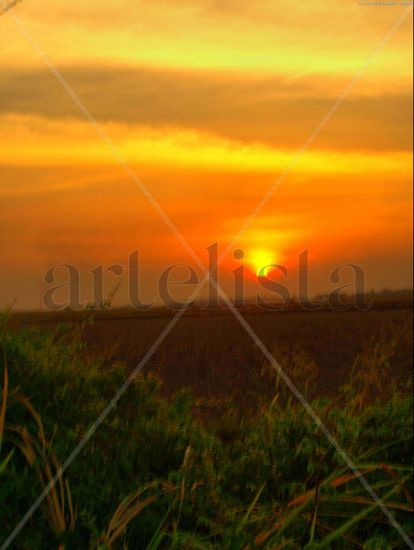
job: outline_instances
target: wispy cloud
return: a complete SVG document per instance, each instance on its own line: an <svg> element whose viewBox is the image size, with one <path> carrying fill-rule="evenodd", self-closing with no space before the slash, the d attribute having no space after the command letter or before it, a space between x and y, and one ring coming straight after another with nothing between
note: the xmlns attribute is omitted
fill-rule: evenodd
<svg viewBox="0 0 414 550"><path fill-rule="evenodd" d="M310 133L317 121L333 102L332 91L342 86L341 78L318 75L288 78L281 76L263 77L240 75L225 76L221 73L155 69L141 67L89 66L76 67L72 65L65 67L65 74L86 105L93 105L95 117L101 122L116 122L136 126L148 126L159 130L173 128L189 129L247 143L258 142L285 149L299 146L300 138L306 130ZM331 150L411 150L412 123L411 92L407 85L406 89L395 87L394 91L376 88L372 92L350 98L329 130L318 138L319 147ZM34 115L52 119L78 118L81 114L72 104L50 74L43 69L5 68L0 77L0 117L11 114Z"/></svg>
<svg viewBox="0 0 414 550"><path fill-rule="evenodd" d="M4 0L0 0L0 15L4 14L5 13L10 9L12 8L17 4L23 0L10 0L8 1Z"/></svg>

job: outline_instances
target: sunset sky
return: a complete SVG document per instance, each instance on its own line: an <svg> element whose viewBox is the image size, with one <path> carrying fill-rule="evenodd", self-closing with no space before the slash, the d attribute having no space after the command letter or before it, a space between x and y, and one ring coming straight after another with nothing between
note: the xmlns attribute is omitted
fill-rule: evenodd
<svg viewBox="0 0 414 550"><path fill-rule="evenodd" d="M98 1L22 0L12 10L61 73L201 259L207 263L207 247L216 241L223 250L385 35L406 7L365 5L357 0L148 0ZM88 273L96 264L126 263L128 254L138 248L145 267L144 293L151 297L158 273L173 262L195 264L74 103L13 20L10 12L0 15L0 254L0 306L5 308L17 296L16 309L40 308L44 271L61 262L78 265L87 286ZM248 278L254 275L262 258L296 269L298 253L307 248L313 265L313 292L328 290L330 271L344 262L359 263L365 270L369 289L411 287L412 12L367 70L350 95L238 242L244 251ZM230 271L239 264L229 256L223 263L223 286L230 289ZM122 283L117 299L125 302L126 288Z"/></svg>

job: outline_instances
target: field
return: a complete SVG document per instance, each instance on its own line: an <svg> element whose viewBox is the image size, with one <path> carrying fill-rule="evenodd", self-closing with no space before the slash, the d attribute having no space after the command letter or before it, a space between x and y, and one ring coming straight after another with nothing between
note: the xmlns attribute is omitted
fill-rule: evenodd
<svg viewBox="0 0 414 550"><path fill-rule="evenodd" d="M340 387L348 381L356 359L368 361L370 353L382 354L381 362L390 364L388 376L402 383L412 376L412 353L411 308L405 304L397 308L378 308L368 311L335 312L330 310L311 313L300 311L289 311L281 313L263 312L255 310L244 313L246 319L286 371L292 368L292 363L300 370L302 363L307 370L311 369L315 378L314 395L334 398ZM164 393L171 395L183 387L188 387L196 397L205 401L231 398L233 402L256 409L264 399L274 399L274 387L269 381L264 357L233 315L225 311L202 313L190 313L183 317L145 367L144 372L152 372L162 380ZM139 315L121 311L117 314L109 312L74 316L80 326L83 320L83 336L88 345L88 352L105 358L109 367L115 360L124 363L130 371L136 366L171 319L172 314L167 312ZM28 316L16 317L15 326L29 326L34 324L50 331L67 318L64 314L48 314L39 318Z"/></svg>
<svg viewBox="0 0 414 550"><path fill-rule="evenodd" d="M16 538L15 548L30 549L51 548L208 549L349 548L382 549L407 547L404 539L331 444L229 312L188 312L175 327L50 493ZM140 315L124 311L74 314L21 314L5 319L2 334L2 360L3 394L0 420L1 540L5 540L46 484L69 455L172 317L166 312ZM412 342L411 307L398 305L364 311L274 312L247 311L243 314L329 430L407 534L412 537L412 404L410 393L412 378Z"/></svg>

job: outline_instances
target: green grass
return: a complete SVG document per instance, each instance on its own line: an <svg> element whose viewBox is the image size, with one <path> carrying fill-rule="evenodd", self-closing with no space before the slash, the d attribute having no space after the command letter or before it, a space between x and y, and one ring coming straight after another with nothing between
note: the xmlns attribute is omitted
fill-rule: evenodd
<svg viewBox="0 0 414 550"><path fill-rule="evenodd" d="M160 390L160 383L154 376L140 376L132 385L20 534L15 547L27 549L96 549L121 548L154 550L163 548L192 549L364 548L368 549L405 548L403 541L301 406L293 402L280 381L273 375L274 400L263 404L258 415L242 416L229 400L218 419L201 424L191 395L183 390L167 401ZM15 333L5 328L1 342L1 375L3 391L0 409L0 538L4 540L127 377L124 366L87 353L81 334L82 325L61 326L51 333L29 328ZM312 404L318 414L407 532L412 535L412 472L410 464L412 437L412 401L401 388L389 383L387 346L380 350L377 343L356 359L353 375L337 400L317 399ZM291 363L290 375L306 394L312 395L315 367L299 351Z"/></svg>

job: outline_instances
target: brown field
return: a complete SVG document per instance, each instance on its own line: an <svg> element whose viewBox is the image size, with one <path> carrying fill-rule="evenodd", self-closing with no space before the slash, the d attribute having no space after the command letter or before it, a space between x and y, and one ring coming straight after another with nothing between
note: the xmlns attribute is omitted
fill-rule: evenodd
<svg viewBox="0 0 414 550"><path fill-rule="evenodd" d="M229 311L187 311L144 368L148 376L137 378L113 408L106 407L133 369L145 355L174 314L167 310L136 314L127 310L115 310L13 315L9 320L12 330L3 329L4 392L8 399L4 432L6 467L0 538L6 538L50 478L80 442L87 441L81 455L64 474L64 480L42 508L53 513L34 516L20 537L19 548L52 548L118 548L124 538L123 548L225 549L258 548L301 548L326 548L403 548L400 535L374 505L349 465L326 436L327 429L388 505L408 536L412 536L411 454L412 448L411 351L412 345L411 306L387 303L368 310L304 312L296 308L283 312L244 310L243 314L308 401L326 430L319 430L302 405L294 406L290 391L264 361L263 356ZM150 376L153 372L164 382L162 389ZM151 544L161 525L160 544ZM176 392L189 387L194 398ZM91 442L84 438L98 425ZM198 524L200 514L209 521ZM122 527L113 536L113 525Z"/></svg>
<svg viewBox="0 0 414 550"><path fill-rule="evenodd" d="M275 312L252 310L244 312L244 316L278 361L301 388L308 377L315 377L314 395L334 398L341 386L348 381L354 365L367 367L371 362L375 362L375 368L385 381L389 379L404 385L412 375L412 345L411 306L406 303L391 307L375 307L368 311L352 311L338 312L327 310L316 312L295 311ZM190 388L204 410L222 406L228 399L232 399L242 407L257 409L260 403L274 396L274 376L270 375L263 355L232 314L226 311L188 312L177 324L143 370L160 376L165 394L171 394L181 388ZM126 363L132 371L170 320L172 313L165 311L141 314L120 310L92 313L88 323L84 321L83 336L88 344L88 353L104 353L108 366L115 360ZM51 330L62 321L80 323L85 313L13 315L12 323L16 328L34 324Z"/></svg>

